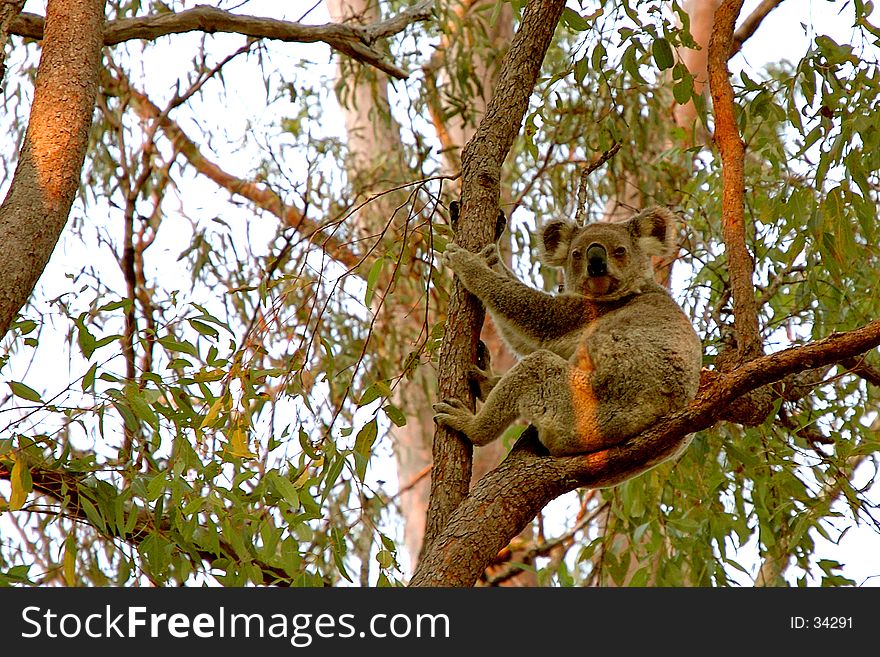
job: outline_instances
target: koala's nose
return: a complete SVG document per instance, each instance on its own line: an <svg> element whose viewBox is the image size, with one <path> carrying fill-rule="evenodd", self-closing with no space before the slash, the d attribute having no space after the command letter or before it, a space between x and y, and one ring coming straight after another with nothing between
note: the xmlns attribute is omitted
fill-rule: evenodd
<svg viewBox="0 0 880 657"><path fill-rule="evenodd" d="M607 274L607 252L605 248L598 244L593 244L586 250L587 264L587 271L589 276L602 276Z"/></svg>

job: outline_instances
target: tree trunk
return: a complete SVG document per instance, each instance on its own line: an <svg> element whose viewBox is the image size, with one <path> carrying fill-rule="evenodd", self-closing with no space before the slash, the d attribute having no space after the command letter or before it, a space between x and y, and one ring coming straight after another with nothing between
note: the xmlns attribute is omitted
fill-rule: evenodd
<svg viewBox="0 0 880 657"><path fill-rule="evenodd" d="M49 0L43 50L37 74L34 96L28 127L16 170L6 198L0 208L0 336L5 335L13 319L27 301L48 261L67 220L78 186L86 151L96 95L103 38L104 0L83 0L79 2Z"/></svg>

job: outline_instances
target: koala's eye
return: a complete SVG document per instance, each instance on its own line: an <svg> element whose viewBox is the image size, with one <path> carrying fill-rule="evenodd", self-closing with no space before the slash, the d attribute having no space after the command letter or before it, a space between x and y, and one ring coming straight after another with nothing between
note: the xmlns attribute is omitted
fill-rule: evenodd
<svg viewBox="0 0 880 657"><path fill-rule="evenodd" d="M621 258L625 256L627 252L626 248L622 246L620 246L613 250L613 256L617 258Z"/></svg>
<svg viewBox="0 0 880 657"><path fill-rule="evenodd" d="M572 259L576 260L580 260L582 256L582 254L581 250L577 249L576 249L571 252L571 255Z"/></svg>

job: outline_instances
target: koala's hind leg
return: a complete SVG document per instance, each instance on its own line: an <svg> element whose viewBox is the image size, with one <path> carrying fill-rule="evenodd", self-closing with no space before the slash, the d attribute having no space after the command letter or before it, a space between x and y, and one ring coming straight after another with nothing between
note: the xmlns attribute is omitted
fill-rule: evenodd
<svg viewBox="0 0 880 657"><path fill-rule="evenodd" d="M435 406L436 420L463 432L474 444L485 445L499 437L506 428L519 417L523 417L537 427L541 440L551 453L556 454L560 448L566 453L565 446L573 443L574 417L570 384L572 376L572 368L568 361L546 350L538 350L523 358L500 379L476 414L471 414L459 400L448 400Z"/></svg>

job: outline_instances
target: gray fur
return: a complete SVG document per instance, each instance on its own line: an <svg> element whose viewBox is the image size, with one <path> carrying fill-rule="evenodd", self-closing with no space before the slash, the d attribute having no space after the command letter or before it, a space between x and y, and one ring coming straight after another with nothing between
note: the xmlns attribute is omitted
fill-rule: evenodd
<svg viewBox="0 0 880 657"><path fill-rule="evenodd" d="M504 266L494 245L476 254L449 243L442 261L454 270L464 286L483 302L504 340L522 359L501 378L475 366L470 373L485 401L474 415L461 400L448 399L434 405L436 421L464 433L474 444L485 445L495 439L520 416L536 426L541 441L553 456L587 453L618 444L648 428L662 416L682 408L694 398L698 387L702 353L700 341L687 317L664 288L654 281L650 256L669 254L674 246L676 216L664 208L651 208L622 223L597 223L582 227L564 221L552 221L542 229L542 261L565 270L565 289L553 296L525 285ZM594 259L587 267L587 250Z"/></svg>

